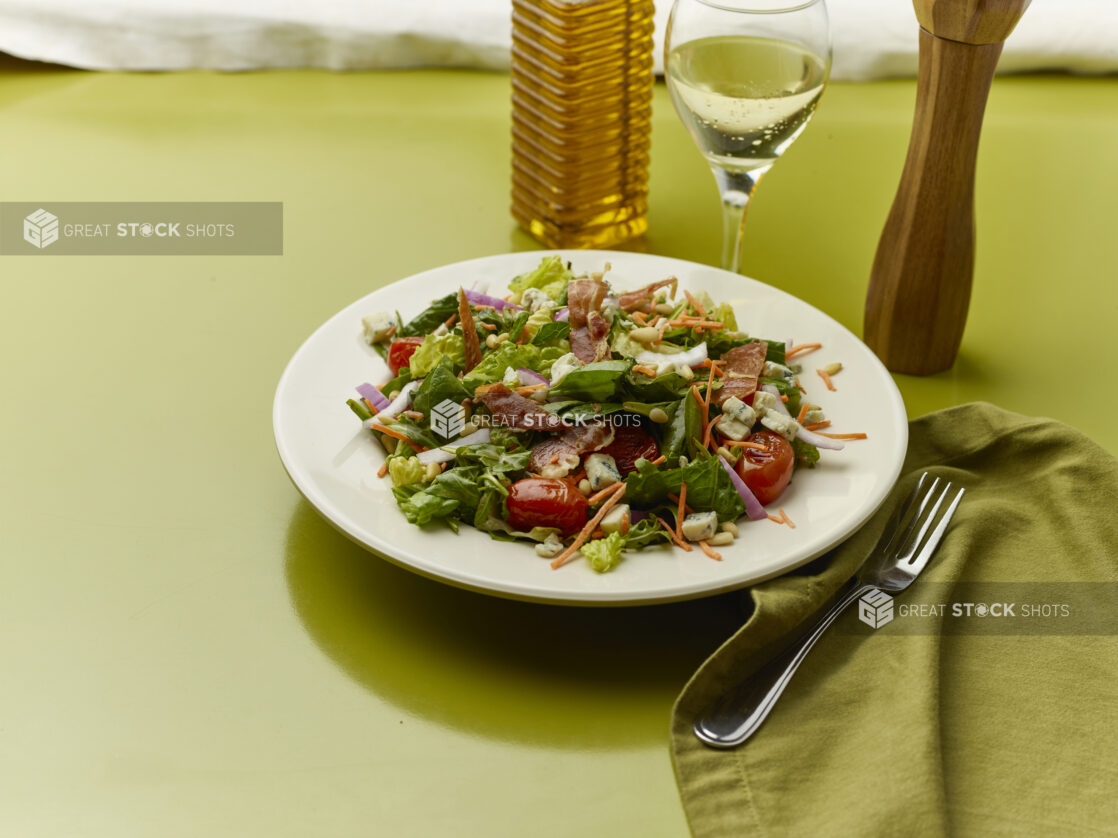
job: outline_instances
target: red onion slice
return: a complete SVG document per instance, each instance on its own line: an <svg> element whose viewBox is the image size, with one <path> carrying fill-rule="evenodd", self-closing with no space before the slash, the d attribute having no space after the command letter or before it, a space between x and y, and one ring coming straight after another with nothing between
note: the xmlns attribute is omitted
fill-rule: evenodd
<svg viewBox="0 0 1118 838"><path fill-rule="evenodd" d="M549 379L537 372L527 368L517 368L517 374L522 385L529 386L537 384L550 384Z"/></svg>
<svg viewBox="0 0 1118 838"><path fill-rule="evenodd" d="M355 389L358 393L372 404L375 410L380 411L388 407L390 403L386 396L373 384L366 382L358 385Z"/></svg>
<svg viewBox="0 0 1118 838"><path fill-rule="evenodd" d="M522 306L517 305L500 298L472 290L464 290L464 293L469 303L473 305L487 305L492 306L499 311L505 308L512 308L517 310L521 310Z"/></svg>
<svg viewBox="0 0 1118 838"><path fill-rule="evenodd" d="M719 456L719 462L729 475L733 484L739 495L745 503L747 516L752 520L759 520L767 518L767 512L747 485L723 457Z"/></svg>

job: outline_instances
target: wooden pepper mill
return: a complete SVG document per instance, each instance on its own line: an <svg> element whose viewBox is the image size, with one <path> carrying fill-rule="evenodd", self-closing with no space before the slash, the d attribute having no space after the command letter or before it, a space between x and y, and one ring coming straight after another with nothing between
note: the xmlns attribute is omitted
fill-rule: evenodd
<svg viewBox="0 0 1118 838"><path fill-rule="evenodd" d="M863 338L891 371L927 375L951 368L962 339L972 283L975 236L973 207L976 156L984 111L995 69L1004 45L1031 0L914 0L920 31L918 84L914 125L899 188L879 242L868 289Z"/></svg>

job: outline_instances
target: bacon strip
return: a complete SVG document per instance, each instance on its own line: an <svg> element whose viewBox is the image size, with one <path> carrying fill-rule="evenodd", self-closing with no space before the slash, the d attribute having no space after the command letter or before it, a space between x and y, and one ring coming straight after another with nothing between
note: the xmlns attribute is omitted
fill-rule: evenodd
<svg viewBox="0 0 1118 838"><path fill-rule="evenodd" d="M541 442L533 448L529 463L529 470L542 473L545 467L558 465L565 467L567 471L577 466L582 454L602 449L612 443L614 436L614 425L601 422L593 422L566 428L557 436Z"/></svg>
<svg viewBox="0 0 1118 838"><path fill-rule="evenodd" d="M492 384L480 386L475 392L475 397L482 401L502 426L528 430L558 430L562 425L562 420L556 415L544 410L535 402L511 390L499 381Z"/></svg>
<svg viewBox="0 0 1118 838"><path fill-rule="evenodd" d="M725 369L722 381L722 387L715 391L711 401L719 406L732 396L744 401L756 391L759 377L763 370L768 347L764 341L755 340L730 350L722 355L721 360L725 362Z"/></svg>
<svg viewBox="0 0 1118 838"><path fill-rule="evenodd" d="M585 364L609 358L609 347L606 339L610 329L610 323L601 315L601 307L609 288L601 279L584 278L570 281L568 285L568 299L569 321L571 327L570 340L572 352Z"/></svg>
<svg viewBox="0 0 1118 838"><path fill-rule="evenodd" d="M467 373L480 363L482 355L471 308L463 290L460 286L458 296L459 310L458 312L463 331L465 363L465 369Z"/></svg>
<svg viewBox="0 0 1118 838"><path fill-rule="evenodd" d="M619 307L626 312L639 311L647 313L652 312L652 303L654 292L661 288L670 286L673 298L676 293L678 280L675 276L667 279L656 282L637 290L624 293L619 296Z"/></svg>

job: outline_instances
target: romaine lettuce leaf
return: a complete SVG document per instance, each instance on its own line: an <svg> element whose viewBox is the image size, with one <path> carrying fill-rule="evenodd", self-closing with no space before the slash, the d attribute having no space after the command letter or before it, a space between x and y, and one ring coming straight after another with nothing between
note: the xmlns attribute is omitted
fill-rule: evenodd
<svg viewBox="0 0 1118 838"><path fill-rule="evenodd" d="M573 274L564 264L560 257L554 255L543 258L539 266L533 270L515 277L509 284L510 291L515 293L524 291L530 288L536 288L544 292L553 300L560 302L565 295L568 282L573 278Z"/></svg>
<svg viewBox="0 0 1118 838"><path fill-rule="evenodd" d="M465 363L464 343L461 335L449 333L442 335L428 334L421 345L415 350L408 364L414 378L419 378L426 375L445 357L450 358L458 368L464 367Z"/></svg>

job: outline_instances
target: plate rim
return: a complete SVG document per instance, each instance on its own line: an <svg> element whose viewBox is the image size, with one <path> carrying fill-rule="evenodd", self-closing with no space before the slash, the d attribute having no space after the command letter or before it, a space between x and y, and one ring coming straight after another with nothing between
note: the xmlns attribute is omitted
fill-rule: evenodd
<svg viewBox="0 0 1118 838"><path fill-rule="evenodd" d="M839 321L809 302L747 275L733 275L810 309L863 346L885 380L889 382L890 408L899 431L890 450L892 465L876 496L864 502L859 514L843 522L839 532L829 543L777 569L745 578L733 578L717 584L701 581L661 594L589 591L583 595L551 594L513 582L502 585L482 584L468 575L447 567L428 567L424 560L397 548L402 555L393 554L393 544L364 528L351 527L349 517L332 508L326 497L319 498L312 481L301 474L283 431L283 398L302 356L321 334L330 329L337 320L347 316L351 309L394 285L420 280L428 274L467 268L476 263L557 255L564 259L596 259L603 261L632 259L674 263L710 271L730 272L708 265L665 255L627 251L543 249L500 253L443 264L394 280L346 304L314 329L300 344L286 364L276 386L272 412L273 440L283 469L301 496L327 523L362 548L395 565L429 579L469 591L511 600L543 604L592 607L625 607L686 601L744 589L783 575L810 562L848 540L881 508L902 471L908 444L908 419L903 398L889 371L863 341Z"/></svg>

